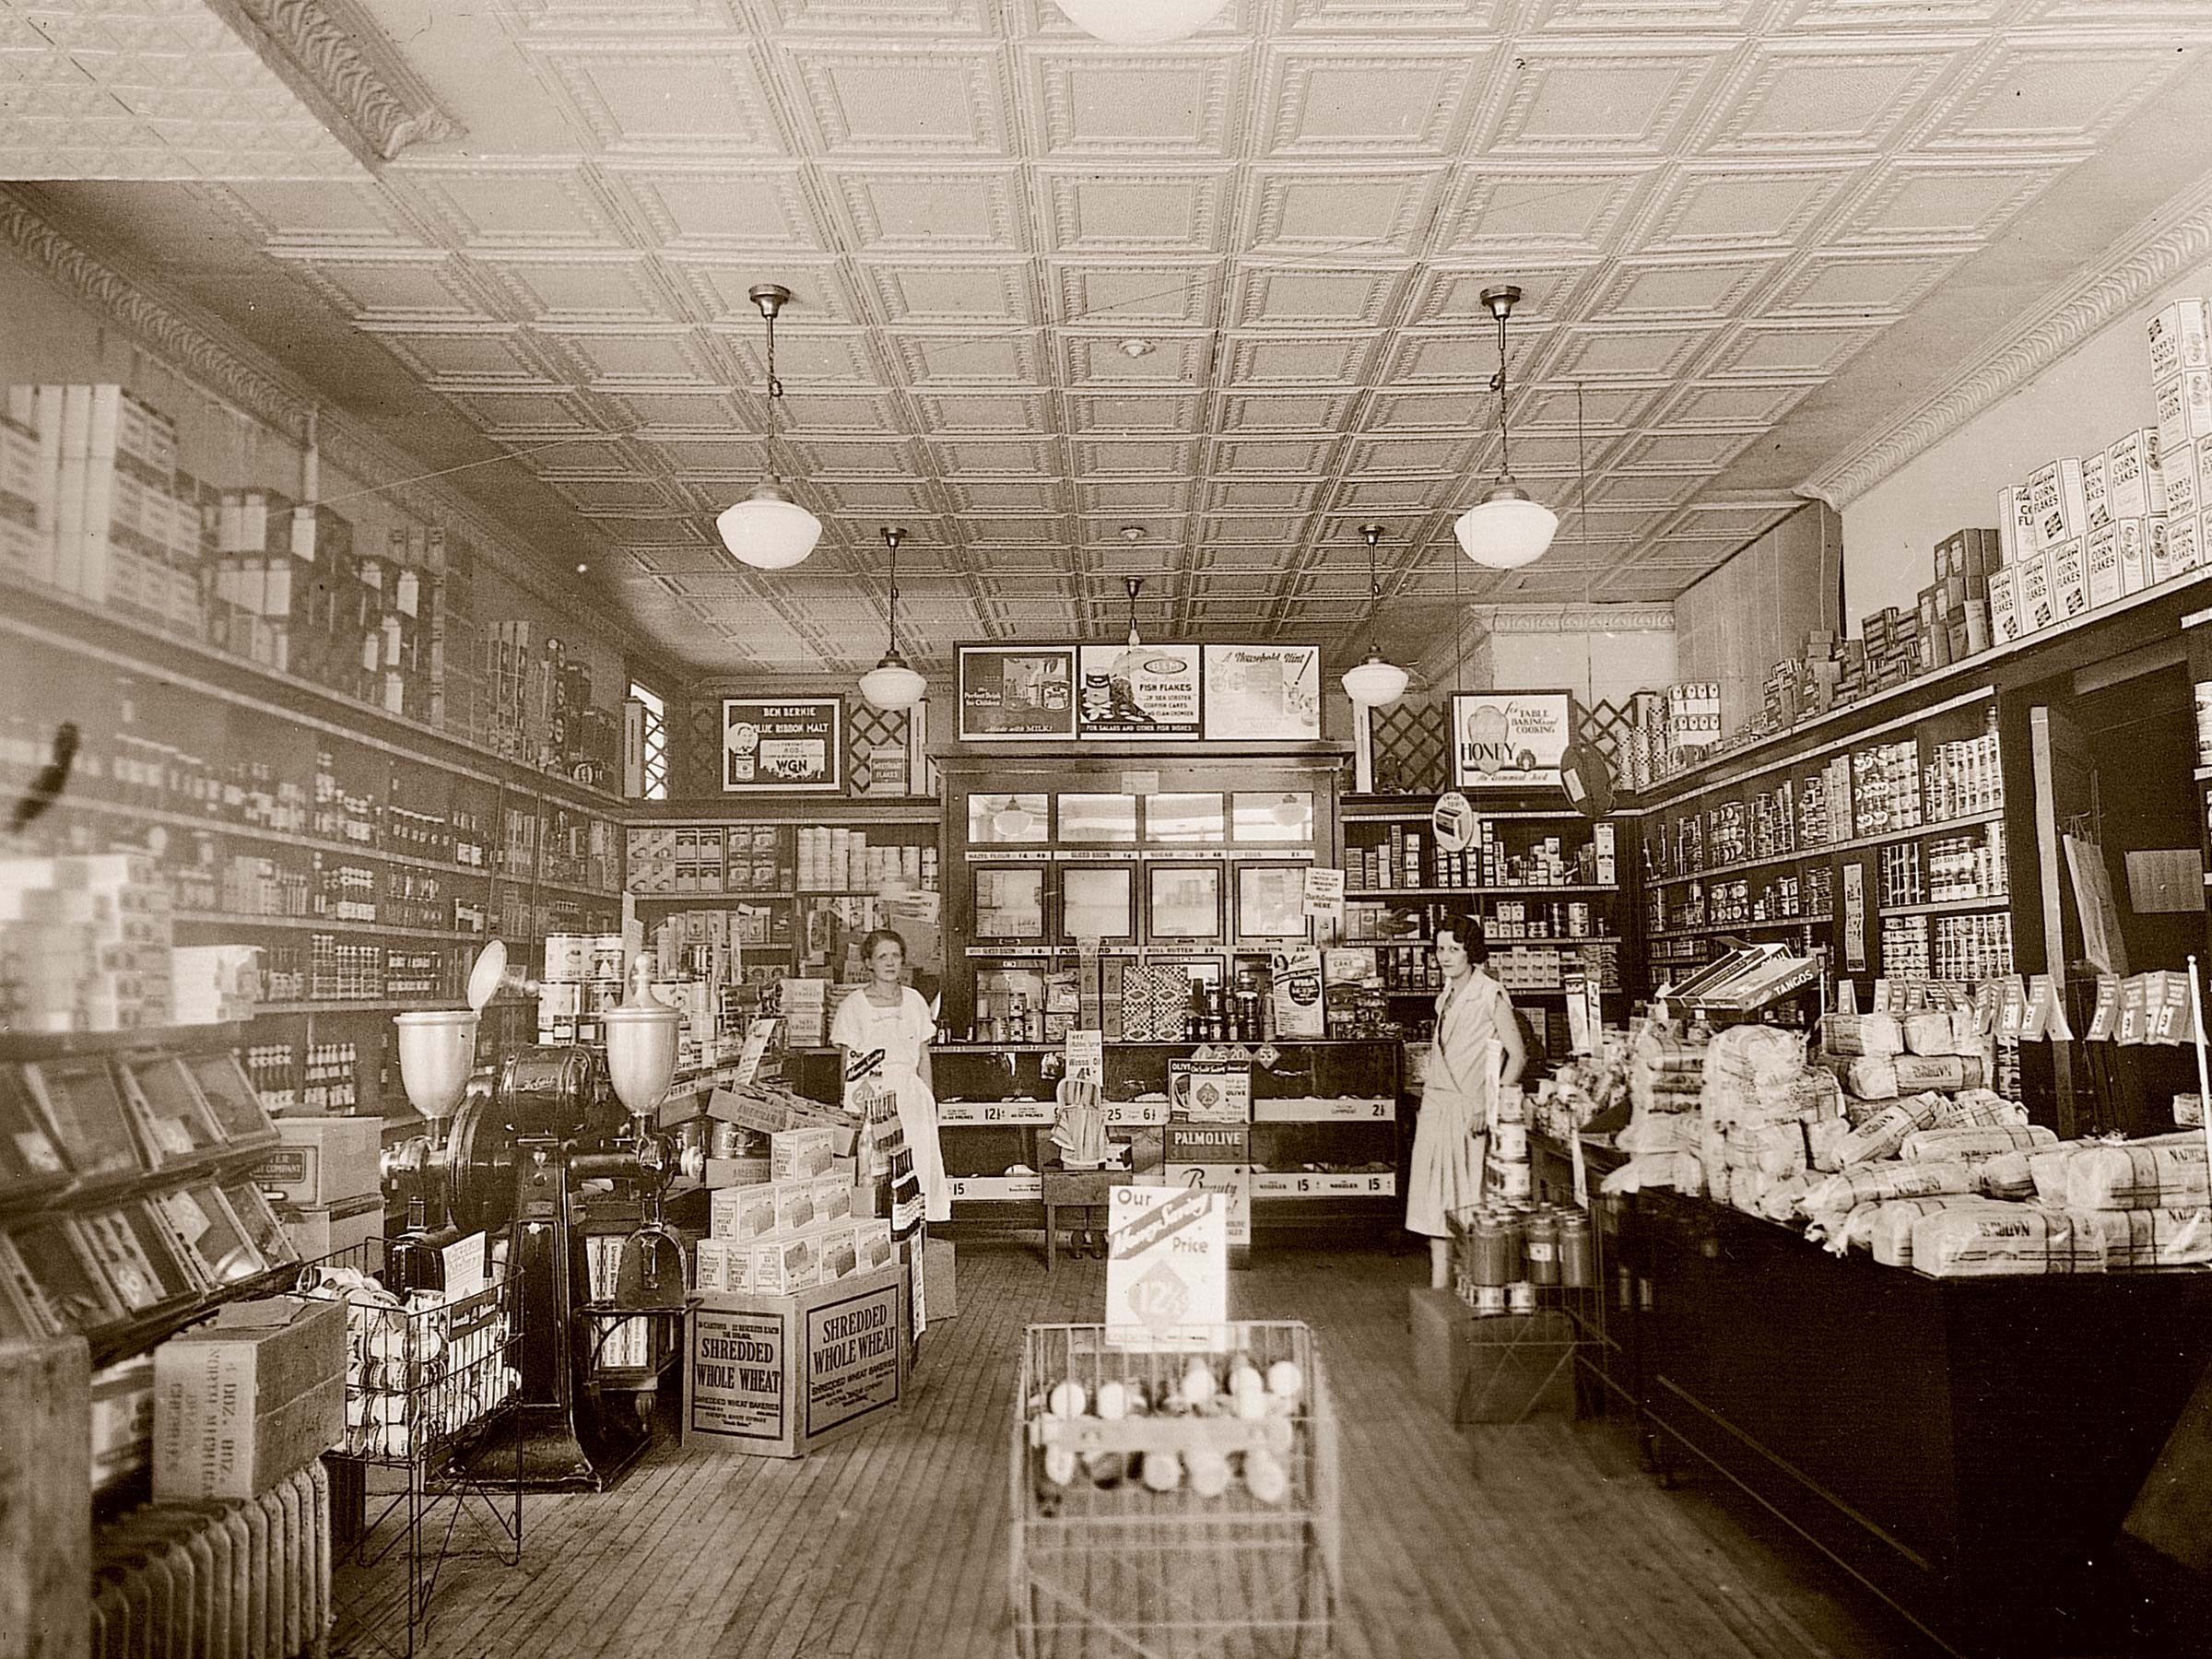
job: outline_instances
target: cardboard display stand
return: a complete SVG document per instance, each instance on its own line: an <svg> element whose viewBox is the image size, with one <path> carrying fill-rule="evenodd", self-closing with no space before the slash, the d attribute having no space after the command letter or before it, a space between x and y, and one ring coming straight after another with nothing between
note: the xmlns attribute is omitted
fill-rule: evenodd
<svg viewBox="0 0 2212 1659"><path fill-rule="evenodd" d="M911 1361L905 1267L898 1264L785 1297L735 1293L701 1295L688 1319L686 1386L681 1441L766 1456L794 1457L898 1410L904 1394Z"/></svg>

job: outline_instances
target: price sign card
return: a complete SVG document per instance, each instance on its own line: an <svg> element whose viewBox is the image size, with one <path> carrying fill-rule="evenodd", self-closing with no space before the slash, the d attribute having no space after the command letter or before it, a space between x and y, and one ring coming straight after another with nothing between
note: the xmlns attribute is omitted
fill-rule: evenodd
<svg viewBox="0 0 2212 1659"><path fill-rule="evenodd" d="M1180 1122L1242 1124L1251 1122L1251 1077L1249 1064L1195 1056L1187 1060L1175 1059L1169 1062L1169 1093L1171 1116Z"/></svg>
<svg viewBox="0 0 2212 1659"><path fill-rule="evenodd" d="M1103 1087L1103 1034L1100 1030L1072 1029L1067 1032L1065 1041L1065 1075L1069 1081L1087 1081Z"/></svg>
<svg viewBox="0 0 2212 1659"><path fill-rule="evenodd" d="M1341 923L1344 914L1347 877L1343 869L1309 866L1304 873L1303 911L1306 916L1333 924Z"/></svg>
<svg viewBox="0 0 2212 1659"><path fill-rule="evenodd" d="M1111 1190L1106 1330L1107 1343L1117 1347L1206 1349L1217 1340L1228 1316L1227 1195L1201 1189L1128 1185Z"/></svg>

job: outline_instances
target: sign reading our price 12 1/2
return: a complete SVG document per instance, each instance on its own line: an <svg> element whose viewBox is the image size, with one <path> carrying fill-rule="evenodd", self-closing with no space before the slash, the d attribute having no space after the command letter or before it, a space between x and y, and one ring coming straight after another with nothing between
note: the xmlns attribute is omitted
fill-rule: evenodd
<svg viewBox="0 0 2212 1659"><path fill-rule="evenodd" d="M777 699L727 698L723 700L723 787L725 793L771 792L842 793L844 740L842 702L837 698Z"/></svg>
<svg viewBox="0 0 2212 1659"><path fill-rule="evenodd" d="M1571 735L1572 698L1567 691L1458 692L1452 700L1453 739L1452 782L1456 788L1560 787L1562 761Z"/></svg>

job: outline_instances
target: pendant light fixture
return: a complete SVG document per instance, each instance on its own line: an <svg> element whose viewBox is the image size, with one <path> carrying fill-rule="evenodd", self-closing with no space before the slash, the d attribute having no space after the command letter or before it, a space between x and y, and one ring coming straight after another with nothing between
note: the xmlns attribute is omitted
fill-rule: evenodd
<svg viewBox="0 0 2212 1659"><path fill-rule="evenodd" d="M1129 577L1124 579L1128 606L1128 627L1125 648L1116 660L1114 672L1125 678L1131 678L1139 671L1142 662L1142 642L1136 618L1137 599L1143 585L1143 577ZM1142 537L1141 530L1133 537L1126 528L1123 533L1125 538L1134 541Z"/></svg>
<svg viewBox="0 0 2212 1659"><path fill-rule="evenodd" d="M1498 394L1501 454L1500 477L1479 503L1458 517L1453 526L1456 538L1468 558L1490 569L1513 570L1539 559L1548 547L1559 525L1556 514L1529 498L1511 476L1506 366L1506 321L1522 296L1520 288L1508 285L1483 289L1479 301L1498 320L1499 368L1494 384Z"/></svg>
<svg viewBox="0 0 2212 1659"><path fill-rule="evenodd" d="M876 709L886 712L907 709L922 700L927 686L923 676L907 663L900 652L897 627L898 587L896 571L896 555L904 533L900 528L883 527L880 531L889 551L888 645L886 653L876 667L862 676L858 683L863 697Z"/></svg>
<svg viewBox="0 0 2212 1659"><path fill-rule="evenodd" d="M1123 45L1154 44L1183 39L1196 32L1223 10L1228 0L1055 0L1063 13L1079 28L1098 40Z"/></svg>
<svg viewBox="0 0 2212 1659"><path fill-rule="evenodd" d="M782 388L775 373L774 328L776 315L791 299L790 290L779 285L762 284L750 288L749 297L760 310L767 325L768 476L748 497L725 509L715 521L723 544L737 560L754 568L771 571L790 568L808 558L820 535L822 525L813 514L786 496L774 468L777 407Z"/></svg>
<svg viewBox="0 0 2212 1659"><path fill-rule="evenodd" d="M1383 528L1378 524L1362 524L1359 533L1367 545L1370 579L1370 592L1366 623L1371 638L1367 660L1344 673L1341 685L1354 704L1373 707L1383 706L1397 700L1407 689L1408 672L1385 660L1372 633L1379 594L1375 550Z"/></svg>

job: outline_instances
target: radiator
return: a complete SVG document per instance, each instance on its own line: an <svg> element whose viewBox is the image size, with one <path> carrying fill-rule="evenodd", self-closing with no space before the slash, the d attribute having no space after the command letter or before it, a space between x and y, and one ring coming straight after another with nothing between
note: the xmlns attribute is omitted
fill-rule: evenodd
<svg viewBox="0 0 2212 1659"><path fill-rule="evenodd" d="M254 1500L149 1504L103 1526L96 1534L89 1659L319 1659L326 1653L331 1621L332 1546L328 1477L318 1460Z"/></svg>

